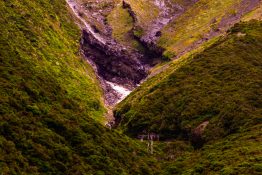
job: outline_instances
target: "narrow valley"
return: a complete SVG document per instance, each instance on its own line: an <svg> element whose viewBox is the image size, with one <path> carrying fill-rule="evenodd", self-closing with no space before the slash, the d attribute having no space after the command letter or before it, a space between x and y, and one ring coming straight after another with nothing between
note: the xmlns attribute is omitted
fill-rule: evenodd
<svg viewBox="0 0 262 175"><path fill-rule="evenodd" d="M69 175L218 175L260 175L262 171L262 150L261 146L262 110L262 0L74 0L0 0L0 175L28 174Z"/></svg>

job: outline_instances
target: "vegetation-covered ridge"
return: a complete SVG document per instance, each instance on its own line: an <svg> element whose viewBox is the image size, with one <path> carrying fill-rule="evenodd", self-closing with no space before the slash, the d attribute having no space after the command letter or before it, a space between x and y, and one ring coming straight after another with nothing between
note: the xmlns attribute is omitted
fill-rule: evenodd
<svg viewBox="0 0 262 175"><path fill-rule="evenodd" d="M65 1L55 0L39 0L35 1L27 0L6 0L0 2L0 59L0 66L1 72L0 83L1 87L0 94L0 174L132 174L150 174L155 170L148 167L154 163L154 159L148 158L140 145L124 136L105 128L101 124L105 110L102 103L102 93L95 75L92 69L80 55L79 50L80 31L72 19Z"/></svg>
<svg viewBox="0 0 262 175"><path fill-rule="evenodd" d="M211 46L195 56L185 58L186 62L180 65L174 63L173 67L174 71L167 71L150 79L143 84L126 99L118 105L115 111L116 116L120 121L120 127L127 133L133 135L140 133L144 130L155 132L162 134L162 138L166 138L189 137L188 133L204 121L209 121L206 136L211 139L227 135L245 128L256 125L261 117L261 65L262 60L261 45L262 41L261 34L262 30L260 21L253 21L235 25L229 32L227 36L222 38Z"/></svg>
<svg viewBox="0 0 262 175"><path fill-rule="evenodd" d="M262 21L251 21L235 25L227 34L202 52L195 55L183 58L185 60L178 60L166 71L148 80L133 92L122 102L117 106L114 112L116 119L119 123L119 128L129 135L135 137L144 133L155 133L160 135L160 140L167 141L157 146L161 151L167 161L164 172L168 174L261 174L261 138L259 133L261 132L262 104L261 98L262 92L262 50ZM193 151L190 147L191 143L195 148L202 149Z"/></svg>

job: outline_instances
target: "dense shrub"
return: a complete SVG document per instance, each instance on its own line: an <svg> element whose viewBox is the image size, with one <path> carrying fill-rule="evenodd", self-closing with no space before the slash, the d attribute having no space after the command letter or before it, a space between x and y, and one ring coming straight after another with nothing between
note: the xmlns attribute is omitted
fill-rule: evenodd
<svg viewBox="0 0 262 175"><path fill-rule="evenodd" d="M73 22L65 1L55 0L39 0L35 1L27 0L7 0L0 2L0 60L0 87L0 174L123 174L142 174L146 170L150 169L150 164L154 159L146 157L147 153L143 151L143 147L124 136L103 127L102 123L105 110L101 101L102 93L95 75L91 68L79 54L79 48L80 32ZM143 163L143 167L135 165Z"/></svg>

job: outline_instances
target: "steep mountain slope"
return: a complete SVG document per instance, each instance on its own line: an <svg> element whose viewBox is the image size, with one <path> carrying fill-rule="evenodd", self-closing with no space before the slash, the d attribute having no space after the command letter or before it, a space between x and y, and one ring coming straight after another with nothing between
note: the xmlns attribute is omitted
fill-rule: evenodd
<svg viewBox="0 0 262 175"><path fill-rule="evenodd" d="M157 64L188 52L200 46L207 41L223 33L235 23L239 21L245 14L255 8L259 5L259 0L237 0L239 1L227 0L222 2L215 0L186 0L138 0L103 0L99 1L93 0L67 0L67 1L75 15L81 22L84 30L85 30L81 44L83 52L88 60L96 67L96 70L104 85L103 88L106 93L105 98L109 105L113 105L123 98L123 94L119 96L112 83L129 91L133 90L137 85L147 77L149 70Z"/></svg>
<svg viewBox="0 0 262 175"><path fill-rule="evenodd" d="M262 4L259 0L226 0L222 1L216 0L154 0L125 0L126 6L130 15L133 19L133 23L129 18L121 18L121 16L128 16L121 7L121 3L117 5L111 13L108 22L112 26L114 37L121 42L123 39L128 37L134 47L138 47L137 40L144 45L155 51L163 52L164 57L170 59L183 54L191 50L196 48L206 41L225 32L237 22L239 22L243 15ZM115 22L120 18L121 22Z"/></svg>
<svg viewBox="0 0 262 175"><path fill-rule="evenodd" d="M219 139L209 144L204 145L203 149L195 150L187 142L179 141L155 143L155 147L163 151L162 152L159 157L163 164L161 168L162 168L162 172L159 174L181 174L185 175L192 174L203 174L242 175L258 175L262 173L261 166L261 131L261 125L244 131L239 133L235 133L228 136L222 139Z"/></svg>
<svg viewBox="0 0 262 175"><path fill-rule="evenodd" d="M92 69L82 57L79 52L80 31L72 19L65 1L55 0L40 0L36 1L26 0L9 0L0 2L0 59L1 76L0 81L1 88L0 107L0 174L128 174L132 173L139 174L150 174L155 170L148 166L154 164L154 159L148 157L142 146L124 136L110 130L102 126L103 116L105 112L102 99L102 91Z"/></svg>
<svg viewBox="0 0 262 175"><path fill-rule="evenodd" d="M222 38L203 52L185 59L187 62L180 65L174 64L173 68L147 81L140 87L132 93L129 97L119 104L116 111L116 115L121 118L121 126L128 132L133 133L137 133L141 132L145 129L158 132L163 132L163 137L168 137L168 132L173 137L178 137L177 132L185 131L196 126L205 121L210 120L210 125L214 124L213 129L218 128L214 126L223 126L226 125L222 133L229 133L237 130L242 125L252 124L261 116L261 108L259 95L261 94L261 49L261 22L254 22L236 25L226 37Z"/></svg>
<svg viewBox="0 0 262 175"><path fill-rule="evenodd" d="M236 23L240 21L243 15L250 11L258 6L262 2L259 0L225 0L221 1L217 0L200 0L196 3L184 13L166 26L162 31L162 35L158 42L159 46L166 48L165 54L170 55L180 55L189 50L198 46L207 40L222 33L226 31Z"/></svg>
<svg viewBox="0 0 262 175"><path fill-rule="evenodd" d="M130 136L136 137L142 134L153 133L159 134L160 140L167 141L177 140L188 141L196 148L204 147L199 151L190 152L184 156L179 156L175 158L175 163L169 165L172 167L169 172L177 172L184 173L192 170L194 173L211 174L222 173L222 169L225 174L259 174L261 171L259 161L261 161L261 138L259 134L261 132L262 104L261 98L262 92L262 22L260 21L253 21L235 25L228 33L226 37L221 37L218 41L200 53L177 61L170 69L148 80L133 92L122 102L117 107L114 113L120 129ZM177 150L177 146L171 149ZM172 152L164 155L169 156Z"/></svg>
<svg viewBox="0 0 262 175"><path fill-rule="evenodd" d="M111 35L111 27L108 25L106 17L112 8L115 1L107 1L105 0L98 2L94 0L90 1L82 0L67 0L67 2L78 21L76 21L84 31L81 43L81 48L85 56L95 69L102 83L105 94L105 99L109 105L113 105L124 97L126 95L116 89L126 89L123 91L128 92L135 88L147 75L148 67L150 66L151 62L146 55L141 53L137 50L129 49L121 43L116 41Z"/></svg>
<svg viewBox="0 0 262 175"><path fill-rule="evenodd" d="M243 18L244 14L257 6L258 0L231 1L199 0L89 0L22 0L2 0L0 4L0 72L0 174L142 174L261 174L261 105L262 25L261 21L254 21L238 24L223 37L209 41L209 48L199 50L189 57L185 56L176 61L169 63L165 71L154 77L149 79L138 88L124 101L117 106L114 113L119 126L117 130L112 130L104 126L106 110L104 100L108 95L112 105L119 101L119 94L112 93L112 89L129 92L147 76L149 68L158 63L163 51L166 59L194 48L195 44L209 39L227 29L241 18L248 21L253 18L261 19L261 6ZM132 138L142 135L142 139L156 136L154 140L141 142ZM211 31L210 37L203 36ZM156 141L159 135L161 140Z"/></svg>

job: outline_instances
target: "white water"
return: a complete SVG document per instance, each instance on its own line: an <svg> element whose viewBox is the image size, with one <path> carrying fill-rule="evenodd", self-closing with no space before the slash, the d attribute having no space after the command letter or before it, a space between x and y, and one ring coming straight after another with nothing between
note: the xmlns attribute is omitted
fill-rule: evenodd
<svg viewBox="0 0 262 175"><path fill-rule="evenodd" d="M131 93L132 92L128 89L123 87L111 82L107 81L105 82L110 85L112 88L113 89L119 94L120 94L120 98L118 102L116 103L119 103L121 101Z"/></svg>
<svg viewBox="0 0 262 175"><path fill-rule="evenodd" d="M80 10L79 12L79 7L77 3L73 0L68 0L66 1L69 6L72 10L77 18L85 25L85 28L83 28L89 31L87 32L90 32L97 40L103 44L106 44L106 40L101 36L98 33L94 32L94 31L90 25L86 22L84 18L82 18L79 14ZM80 26L81 28L83 27L81 26Z"/></svg>

